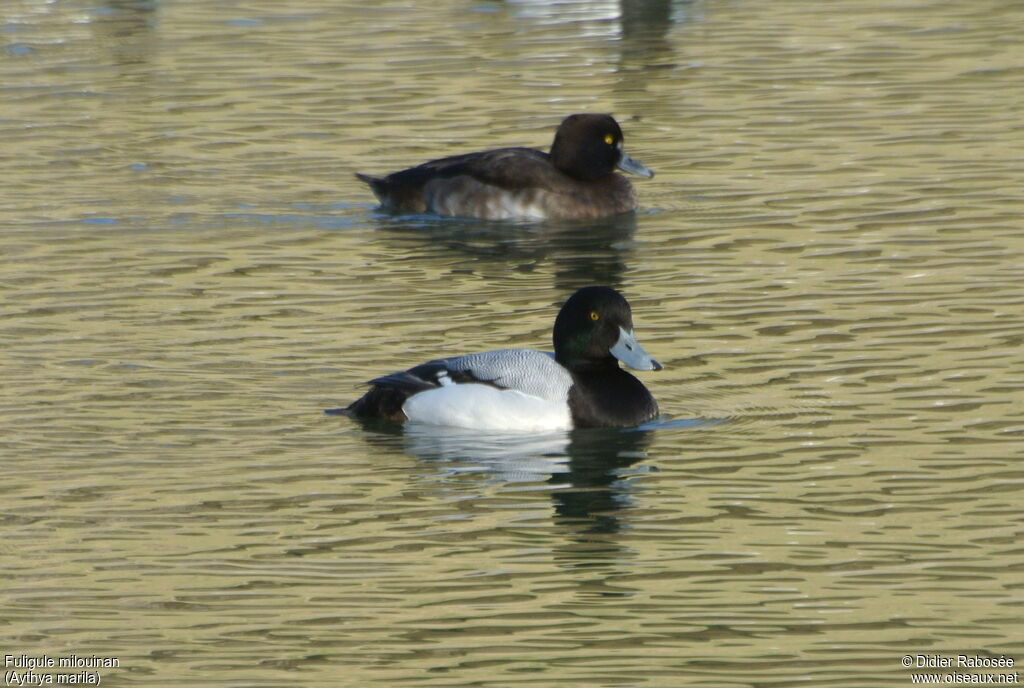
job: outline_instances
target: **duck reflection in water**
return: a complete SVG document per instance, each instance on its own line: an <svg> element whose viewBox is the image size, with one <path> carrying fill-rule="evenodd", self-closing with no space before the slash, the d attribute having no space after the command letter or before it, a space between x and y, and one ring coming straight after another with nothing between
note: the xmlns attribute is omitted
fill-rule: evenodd
<svg viewBox="0 0 1024 688"><path fill-rule="evenodd" d="M469 474L483 475L490 481L520 485L532 484L549 491L558 520L580 533L616 533L621 526L618 512L630 506L633 481L629 477L656 470L638 465L647 457L646 451L653 437L654 424L625 429L609 428L585 429L543 434L494 433L484 436L465 429L445 428L440 433L436 427L371 419L359 421L366 433L365 439L381 449L405 453L438 467L442 479L452 479Z"/></svg>
<svg viewBox="0 0 1024 688"><path fill-rule="evenodd" d="M558 292L568 292L580 284L597 283L620 288L635 247L634 236L637 226L636 214L614 216L591 222L548 222L543 224L498 222L417 216L398 218L383 215L373 218L378 232L374 239L389 253L399 255L417 255L417 262L443 270L450 270L453 255L464 257L459 269L461 273L486 275L490 272L503 275L510 271L528 274L543 268L554 273L553 285Z"/></svg>
<svg viewBox="0 0 1024 688"><path fill-rule="evenodd" d="M650 430L633 429L599 429L575 431L567 451L569 458L567 471L553 473L547 483L567 489L555 489L552 493L556 515L578 526L586 533L615 533L622 527L618 511L631 505L631 483L624 471L644 459L653 434Z"/></svg>

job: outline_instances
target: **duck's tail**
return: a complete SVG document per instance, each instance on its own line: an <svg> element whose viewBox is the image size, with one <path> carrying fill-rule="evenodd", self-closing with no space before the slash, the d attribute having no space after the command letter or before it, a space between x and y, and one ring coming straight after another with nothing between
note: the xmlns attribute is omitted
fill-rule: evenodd
<svg viewBox="0 0 1024 688"><path fill-rule="evenodd" d="M407 419L402 409L403 404L410 395L405 391L389 387L374 386L361 397L345 408L325 409L325 415L340 415L363 419L382 419L402 421Z"/></svg>
<svg viewBox="0 0 1024 688"><path fill-rule="evenodd" d="M365 183L370 187L376 197L382 202L386 201L388 185L384 178L376 177L360 173L355 173L356 178Z"/></svg>

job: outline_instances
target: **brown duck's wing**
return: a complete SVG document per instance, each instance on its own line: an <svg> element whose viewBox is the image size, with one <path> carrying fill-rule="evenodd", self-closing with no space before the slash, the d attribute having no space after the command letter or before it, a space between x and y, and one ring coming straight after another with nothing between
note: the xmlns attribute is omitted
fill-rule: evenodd
<svg viewBox="0 0 1024 688"><path fill-rule="evenodd" d="M540 188L550 191L557 191L565 183L566 177L552 165L548 154L538 150L529 148L504 148L466 156L456 174L466 175L481 183L507 190L520 190L532 188Z"/></svg>
<svg viewBox="0 0 1024 688"><path fill-rule="evenodd" d="M507 189L517 189L556 183L564 176L551 165L549 155L539 150L519 147L499 149L446 157L431 161L381 177L377 177L356 173L358 178L371 186L376 193L393 193L399 190L412 189L421 189L431 181L462 176L468 176L481 182Z"/></svg>

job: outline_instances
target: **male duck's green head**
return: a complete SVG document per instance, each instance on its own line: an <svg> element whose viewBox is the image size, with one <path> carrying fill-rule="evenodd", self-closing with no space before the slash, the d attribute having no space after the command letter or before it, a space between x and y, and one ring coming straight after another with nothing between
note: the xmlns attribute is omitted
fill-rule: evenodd
<svg viewBox="0 0 1024 688"><path fill-rule="evenodd" d="M567 300L557 316L553 333L556 360L572 371L594 367L617 366L616 359L629 367L639 370L660 370L663 366L644 351L635 337L630 306L620 293L611 288L595 286L582 288Z"/></svg>

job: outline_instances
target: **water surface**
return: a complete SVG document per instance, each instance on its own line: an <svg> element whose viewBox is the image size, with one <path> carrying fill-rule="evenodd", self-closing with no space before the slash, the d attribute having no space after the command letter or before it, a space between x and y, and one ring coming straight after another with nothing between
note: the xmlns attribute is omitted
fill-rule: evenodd
<svg viewBox="0 0 1024 688"><path fill-rule="evenodd" d="M0 216L2 533L0 635L5 654L117 656L120 668L101 671L103 685L180 686L627 686L910 685L902 655L1021 654L1021 450L1024 431L1024 174L1022 6L1005 2L644 2L221 3L7 0L0 9ZM513 346L547 348L556 308L579 285L612 284L630 298L640 339L666 370L639 374L658 399L665 417L639 430L515 438L370 427L321 413L356 398L362 381L439 355ZM386 217L352 172L381 173L438 155L506 145L547 146L560 118L574 111L611 111L624 125L629 150L658 174L637 184L643 207L634 217L581 226Z"/></svg>

